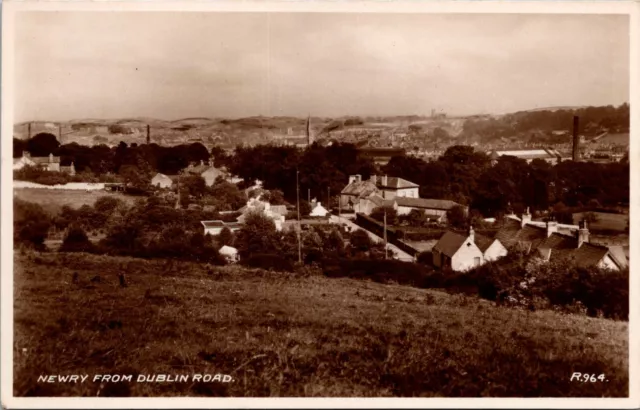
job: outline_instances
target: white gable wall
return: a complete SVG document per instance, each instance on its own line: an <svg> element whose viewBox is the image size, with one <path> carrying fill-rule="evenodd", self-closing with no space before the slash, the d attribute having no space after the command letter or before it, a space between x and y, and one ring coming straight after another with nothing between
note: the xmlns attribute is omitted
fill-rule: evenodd
<svg viewBox="0 0 640 410"><path fill-rule="evenodd" d="M608 254L598 263L597 267L602 268L614 270L619 270L618 266L615 263L609 254Z"/></svg>
<svg viewBox="0 0 640 410"><path fill-rule="evenodd" d="M484 259L486 262L495 260L507 255L508 251L501 243L499 240L494 240L492 244L486 250L484 254Z"/></svg>
<svg viewBox="0 0 640 410"><path fill-rule="evenodd" d="M467 238L463 244L453 256L451 260L451 268L455 271L464 271L483 264L484 260L483 253L471 239Z"/></svg>

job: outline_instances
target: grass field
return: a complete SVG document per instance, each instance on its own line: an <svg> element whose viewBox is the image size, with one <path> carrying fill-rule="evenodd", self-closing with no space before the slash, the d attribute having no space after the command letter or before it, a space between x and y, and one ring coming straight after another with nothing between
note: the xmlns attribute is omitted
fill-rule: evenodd
<svg viewBox="0 0 640 410"><path fill-rule="evenodd" d="M598 218L597 222L592 222L588 224L589 229L594 231L601 230L617 231L624 232L630 217L628 214L621 214L597 212L593 212ZM575 224L582 220L584 213L573 213L573 219Z"/></svg>
<svg viewBox="0 0 640 410"><path fill-rule="evenodd" d="M92 206L99 197L106 196L111 196L130 203L134 202L137 197L99 190L93 191L48 189L29 188L27 189L14 189L14 198L18 198L22 200L39 204L48 212L52 214L56 213L61 209L63 205L67 205L73 208L79 208L83 205L88 205Z"/></svg>
<svg viewBox="0 0 640 410"><path fill-rule="evenodd" d="M77 254L32 253L15 255L14 394L20 396L374 396L476 397L480 396L537 397L622 397L628 395L628 323L541 311L527 312L496 306L489 302L436 291L362 281L277 273L233 267L210 267L196 264ZM135 383L138 374L162 374L173 375L228 373L234 380L230 382ZM39 375L89 374L90 378L86 383L37 383ZM91 382L95 374L132 374L134 382L105 383ZM608 382L585 383L570 380L573 372L604 374ZM119 287L117 273L126 272L127 287ZM77 284L72 281L73 272L78 272Z"/></svg>

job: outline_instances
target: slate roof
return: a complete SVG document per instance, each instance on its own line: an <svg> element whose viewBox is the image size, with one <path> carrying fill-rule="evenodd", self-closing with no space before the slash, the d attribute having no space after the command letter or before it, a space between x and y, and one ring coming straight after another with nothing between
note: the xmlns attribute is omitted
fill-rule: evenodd
<svg viewBox="0 0 640 410"><path fill-rule="evenodd" d="M609 250L610 254L619 266L623 267L627 267L628 265L628 258L625 252L623 247L618 245L614 245L616 246L609 246Z"/></svg>
<svg viewBox="0 0 640 410"><path fill-rule="evenodd" d="M201 221L201 223L205 228L224 227L225 225L225 223L223 221L219 220L215 220L213 221Z"/></svg>
<svg viewBox="0 0 640 410"><path fill-rule="evenodd" d="M433 248L434 249L450 257L452 257L460 248L464 244L467 239L468 238L457 233L451 231L447 231L438 241Z"/></svg>
<svg viewBox="0 0 640 410"><path fill-rule="evenodd" d="M613 255L608 247L592 244L585 241L578 249L578 238L573 236L559 233L553 233L547 238L543 240L538 244L537 249L538 253L546 260L557 261L568 260L580 267L587 267L596 266L607 254L611 255L614 262L620 267L624 267L615 255Z"/></svg>
<svg viewBox="0 0 640 410"><path fill-rule="evenodd" d="M190 173L199 175L206 171L210 168L214 168L208 165L198 165L196 166L190 167L185 170Z"/></svg>
<svg viewBox="0 0 640 410"><path fill-rule="evenodd" d="M353 196L364 197L374 193L378 192L378 188L370 181L361 181L357 182L353 182L347 185L341 192L342 195L348 195Z"/></svg>
<svg viewBox="0 0 640 410"><path fill-rule="evenodd" d="M515 247L522 247L526 250L536 249L543 240L547 238L546 228L527 224L522 228L520 222L511 219L507 219L504 226L496 233L495 239L498 239L507 249Z"/></svg>
<svg viewBox="0 0 640 410"><path fill-rule="evenodd" d="M393 200L386 200L378 195L373 195L367 198L367 199L372 201L376 206L381 207L381 206L392 207L394 202Z"/></svg>
<svg viewBox="0 0 640 410"><path fill-rule="evenodd" d="M386 184L383 184L385 177L383 176L377 176L376 182L376 186L383 189L388 188L396 189L413 188L419 187L419 185L401 178L397 177L386 177Z"/></svg>
<svg viewBox="0 0 640 410"><path fill-rule="evenodd" d="M273 213L276 213L282 215L286 215L288 211L286 207L286 205L272 205L271 204L270 209Z"/></svg>
<svg viewBox="0 0 640 410"><path fill-rule="evenodd" d="M480 234L474 233L474 242L483 253L492 245L495 240L496 239L490 238L488 237Z"/></svg>
<svg viewBox="0 0 640 410"><path fill-rule="evenodd" d="M394 199L399 206L415 208L427 209L448 210L454 207L460 205L453 201L448 200L436 199L417 198L399 197L395 197Z"/></svg>

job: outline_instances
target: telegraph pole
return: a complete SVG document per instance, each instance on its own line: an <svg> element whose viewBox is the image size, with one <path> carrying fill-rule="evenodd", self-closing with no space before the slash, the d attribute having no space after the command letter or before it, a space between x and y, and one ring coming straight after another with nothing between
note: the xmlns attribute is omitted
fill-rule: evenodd
<svg viewBox="0 0 640 410"><path fill-rule="evenodd" d="M310 188L308 188L308 201L309 205L311 203L310 198Z"/></svg>
<svg viewBox="0 0 640 410"><path fill-rule="evenodd" d="M296 178L297 200L297 210L298 228L297 232L298 242L298 262L302 264L301 249L301 233L300 214L299 193L299 172L297 169L296 174Z"/></svg>
<svg viewBox="0 0 640 410"><path fill-rule="evenodd" d="M385 260L388 259L387 240L387 232L386 225L387 227L386 209L384 211L384 238L385 256Z"/></svg>

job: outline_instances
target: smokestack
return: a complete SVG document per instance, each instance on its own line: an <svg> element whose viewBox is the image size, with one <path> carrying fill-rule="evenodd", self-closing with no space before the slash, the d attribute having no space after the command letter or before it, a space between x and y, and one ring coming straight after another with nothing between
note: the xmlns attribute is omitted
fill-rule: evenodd
<svg viewBox="0 0 640 410"><path fill-rule="evenodd" d="M146 129L147 133L146 140L147 145L151 144L150 143L150 126L148 123Z"/></svg>
<svg viewBox="0 0 640 410"><path fill-rule="evenodd" d="M573 116L573 153L572 157L573 161L579 161L580 159L580 151L579 130L578 132L579 126L579 117L577 116Z"/></svg>

